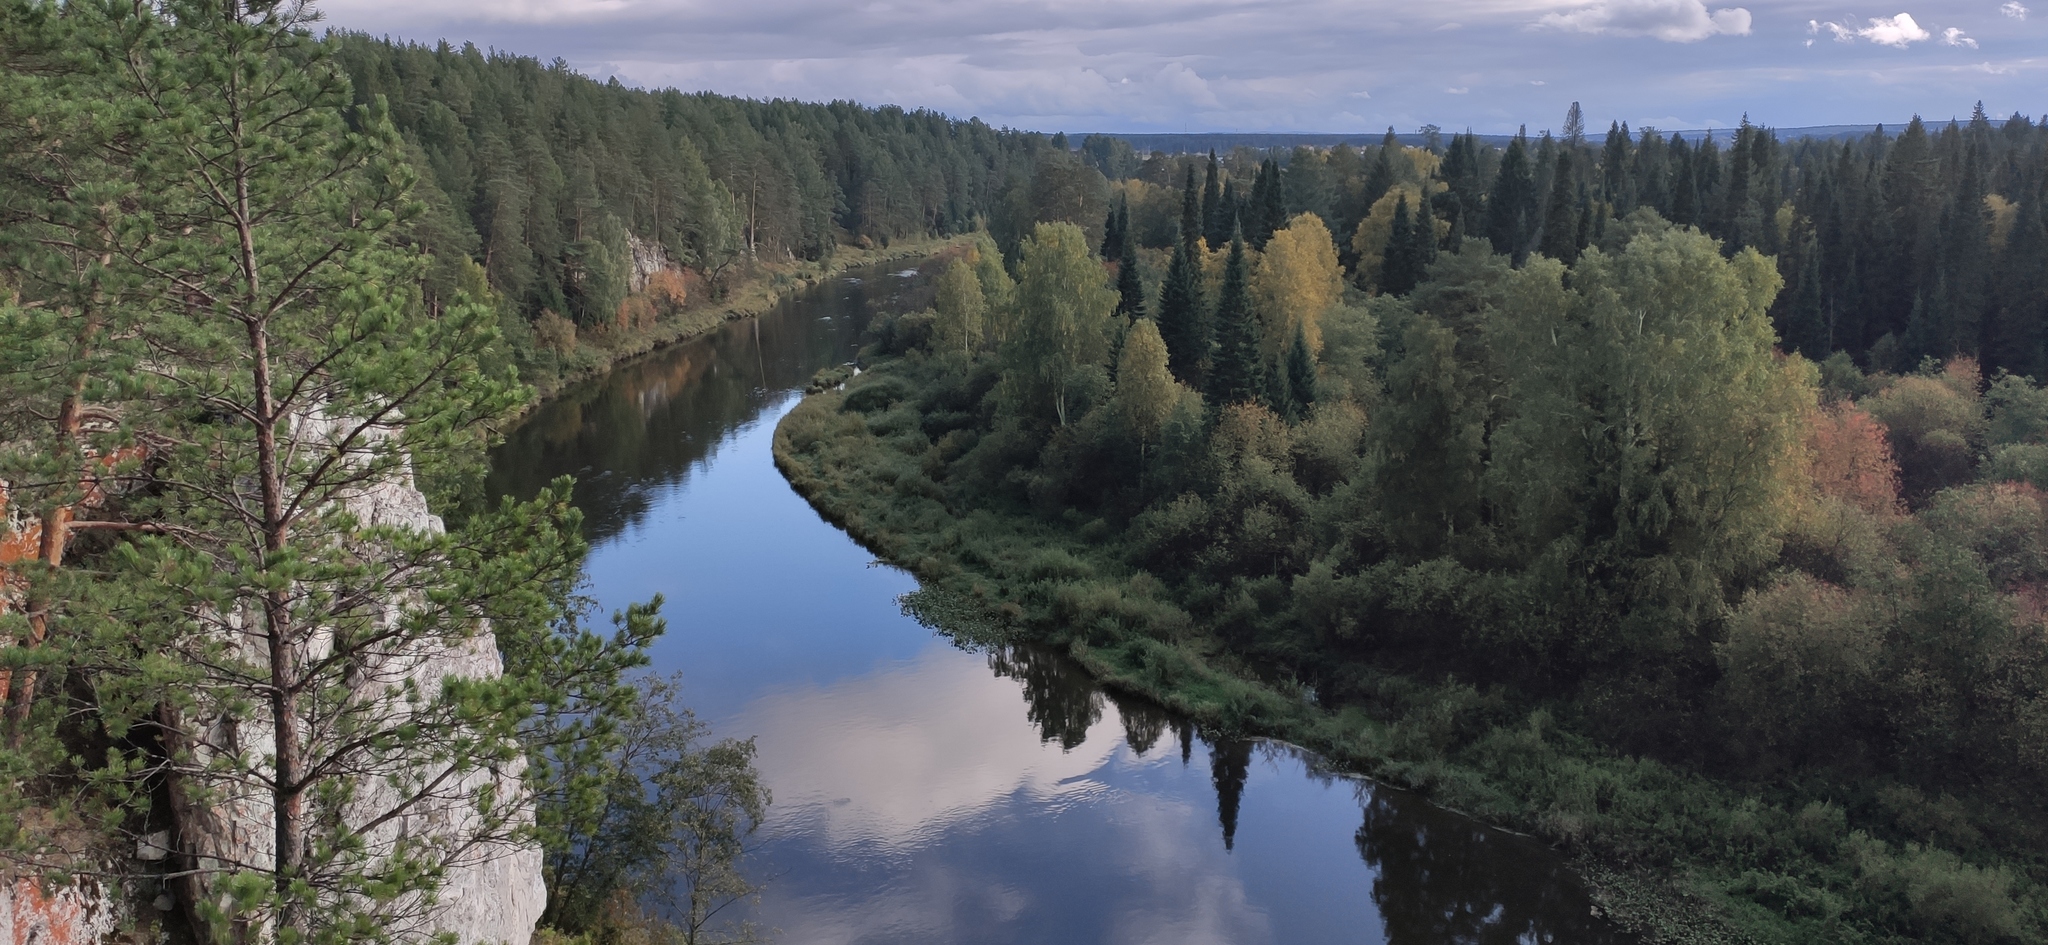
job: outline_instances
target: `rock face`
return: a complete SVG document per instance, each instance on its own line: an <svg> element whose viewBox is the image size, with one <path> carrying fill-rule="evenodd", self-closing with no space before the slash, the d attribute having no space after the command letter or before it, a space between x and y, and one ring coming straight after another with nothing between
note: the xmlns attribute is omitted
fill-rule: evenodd
<svg viewBox="0 0 2048 945"><path fill-rule="evenodd" d="M644 241L629 233L627 240L632 263L629 287L632 292L638 293L646 290L649 280L655 273L668 268L673 268L673 264L663 247L658 242Z"/></svg>
<svg viewBox="0 0 2048 945"><path fill-rule="evenodd" d="M116 900L97 884L83 884L49 890L34 878L22 877L0 882L0 942L9 945L97 945L110 939L121 928L123 916Z"/></svg>
<svg viewBox="0 0 2048 945"><path fill-rule="evenodd" d="M379 857L420 843L432 847L446 877L433 903L394 915L387 930L403 941L445 932L464 945L527 945L546 902L540 849L502 839L532 821L530 808L513 806L487 820L474 804L475 792L490 786L500 798L519 798L523 763L450 775L445 764L416 765L402 762L355 777L355 796L342 816L359 827L380 821L362 835L370 855ZM187 863L203 871L232 871L239 864L272 863L275 842L271 803L258 778L203 779L177 809L178 842ZM448 678L486 679L503 673L496 643L487 628L452 645L418 646L387 653L364 665L352 698L374 705L382 721L398 721L417 708L403 697L407 685L430 695ZM362 525L438 534L446 529L408 473L363 486L339 501ZM214 746L268 746L274 734L269 721L259 715L215 722L213 730L189 747L202 767L216 756ZM202 878L185 882L180 898L192 900L220 895ZM321 441L326 420L302 420L296 434L304 441ZM261 644L254 632L243 632L240 644L252 658ZM403 601L386 603L385 621L400 620ZM314 660L328 654L316 644L301 657ZM254 628L254 620L230 622Z"/></svg>

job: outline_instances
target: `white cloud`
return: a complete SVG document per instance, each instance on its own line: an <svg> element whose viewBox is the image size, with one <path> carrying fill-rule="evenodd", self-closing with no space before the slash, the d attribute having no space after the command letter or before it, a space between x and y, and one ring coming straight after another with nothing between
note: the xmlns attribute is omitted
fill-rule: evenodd
<svg viewBox="0 0 2048 945"><path fill-rule="evenodd" d="M2026 20L2029 9L2017 0L2009 0L2000 7L2000 13L2009 18L2020 20Z"/></svg>
<svg viewBox="0 0 2048 945"><path fill-rule="evenodd" d="M1903 12L1892 17L1873 17L1868 20L1869 26L1858 28L1832 22L1809 21L1809 32L1827 29L1838 42L1853 43L1857 38L1865 39L1875 44L1903 48L1914 42L1930 39L1934 35L1918 25L1910 14ZM1960 36L1960 31L1952 30L1956 35Z"/></svg>
<svg viewBox="0 0 2048 945"><path fill-rule="evenodd" d="M1728 8L1709 12L1702 0L1602 0L1570 11L1546 14L1534 26L1587 33L1632 36L1650 36L1669 42L1691 43L1717 35L1749 35L1753 18L1746 8Z"/></svg>
<svg viewBox="0 0 2048 945"><path fill-rule="evenodd" d="M1533 86L1544 86L1548 84L1545 80L1531 80L1530 83Z"/></svg>
<svg viewBox="0 0 2048 945"><path fill-rule="evenodd" d="M1980 47L1976 39L1967 36L1960 28L1951 27L1943 30L1943 45L1965 47L1974 49Z"/></svg>
<svg viewBox="0 0 2048 945"><path fill-rule="evenodd" d="M1444 91L1448 94L1459 95L1469 94L1469 87L1447 87Z"/></svg>

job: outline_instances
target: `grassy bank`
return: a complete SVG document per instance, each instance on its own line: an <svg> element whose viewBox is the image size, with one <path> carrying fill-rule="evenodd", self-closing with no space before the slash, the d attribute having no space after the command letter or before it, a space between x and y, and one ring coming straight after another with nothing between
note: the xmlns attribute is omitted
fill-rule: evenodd
<svg viewBox="0 0 2048 945"><path fill-rule="evenodd" d="M1913 842L1859 822L1821 790L1754 789L1608 750L1557 725L1552 708L1456 682L1352 666L1322 692L1246 662L1226 637L1231 601L1190 603L1195 593L1129 565L1117 526L1071 514L1058 519L961 495L944 480L945 465L968 447L954 435L929 436L917 401L929 372L914 358L884 362L843 390L813 394L780 423L773 443L778 467L818 510L879 556L914 572L923 586L909 605L938 626L980 641L1033 640L1069 652L1107 686L1152 698L1215 732L1267 735L1312 748L1343 768L1421 792L1435 802L1487 822L1537 835L1577 860L1603 906L1623 925L1656 942L1867 942L2031 940L2040 927L2041 892L2016 869L1967 862L1940 846Z"/></svg>

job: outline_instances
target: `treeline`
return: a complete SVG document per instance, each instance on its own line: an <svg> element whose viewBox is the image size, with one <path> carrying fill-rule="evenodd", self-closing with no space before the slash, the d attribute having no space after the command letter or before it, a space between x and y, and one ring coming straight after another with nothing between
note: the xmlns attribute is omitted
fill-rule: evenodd
<svg viewBox="0 0 2048 945"><path fill-rule="evenodd" d="M359 108L382 100L422 181L414 193L427 204L410 237L435 258L424 289L430 308L448 304L461 292L491 295L503 310L502 328L523 372L531 377L555 370L577 339L640 329L680 307L717 294L756 267L829 259L841 245L871 246L968 230L990 215L1011 182L1031 180L1038 161L1054 152L1046 137L901 108L736 99L712 94L637 90L580 76L561 63L443 43L429 46L334 32L322 42L347 77Z"/></svg>
<svg viewBox="0 0 2048 945"><path fill-rule="evenodd" d="M992 240L942 275L933 309L876 327L876 367L826 409L792 416L780 445L803 489L886 551L1003 619L1023 619L1113 676L1230 728L1278 725L1303 702L1397 721L1398 738L1313 723L1334 746L1492 805L1505 793L1518 823L1662 870L1700 864L1753 930L1792 941L2014 941L2042 933L2048 818L2037 787L2048 774L2048 622L2040 617L2048 472L2048 392L1962 356L1905 372L1863 369L1841 352L1816 363L1781 345L1773 325L1786 285L1771 257L1638 206L1617 220L1588 195L1567 227L1514 228L1496 245L1499 196L1542 192L1516 146L1501 155L1480 215L1464 210L1440 177L1489 160L1455 141L1440 161L1424 149L1382 150L1362 167L1393 181L1357 218L1349 266L1319 215L1287 213L1289 171L1269 159L1241 186L1199 164L1181 164L1173 238L1163 268L1143 262L1144 205L1168 188L1130 185L1093 234L1070 224L1037 225L1006 269ZM1552 726L1668 768L1560 761ZM1273 700L1216 681L1212 666L1235 666L1296 698ZM1486 787L1456 786L1448 763L1480 769Z"/></svg>
<svg viewBox="0 0 2048 945"><path fill-rule="evenodd" d="M2040 208L2048 172L2048 131L2021 114L1996 123L1978 107L1969 120L1932 128L1916 117L1895 134L1881 127L1862 139L1780 141L1769 129L1745 124L1723 138L1698 141L1614 123L1603 138L1588 134L1575 104L1559 135L1519 136L1502 149L1483 144L1472 134L1427 137L1425 147L1403 146L1390 131L1379 147L1300 148L1271 154L1244 149L1207 163L1157 154L1141 159L1123 141L1092 135L1078 151L1094 168L1119 181L1110 200L1130 202L1141 247L1171 249L1187 172L1200 175L1203 231L1214 249L1237 218L1252 238L1266 222L1306 212L1328 221L1359 286L1382 288L1374 258L1401 195L1419 215L1424 190L1442 250L1477 236L1518 263L1536 251L1567 263L1639 207L1718 238L1728 254L1748 247L1775 258L1786 287L1772 305L1772 321L1787 347L1816 360L1846 350L1867 370L1914 371L1923 358L1975 357L1987 370L2048 377L2048 234ZM1273 196L1253 193L1268 173L1279 177Z"/></svg>

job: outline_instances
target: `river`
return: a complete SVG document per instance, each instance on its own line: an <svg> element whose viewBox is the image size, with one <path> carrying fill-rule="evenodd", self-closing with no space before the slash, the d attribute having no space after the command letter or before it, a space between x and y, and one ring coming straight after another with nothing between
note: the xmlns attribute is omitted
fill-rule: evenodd
<svg viewBox="0 0 2048 945"><path fill-rule="evenodd" d="M1548 849L1363 780L1334 775L1305 753L1273 742L1208 740L1155 706L1104 694L1068 662L1035 651L969 652L904 615L896 602L916 581L879 562L809 508L772 466L771 433L816 370L851 360L869 311L924 304L929 279L913 271L865 270L814 288L764 315L626 364L543 405L492 456L491 491L528 497L555 475L574 474L592 545L588 592L608 612L662 593L670 629L652 650L655 671L682 673L685 699L720 735L757 738L759 767L775 798L749 869L767 884L751 918L778 943L1043 943L1047 945L1252 943L1589 943L1630 942L1593 915L1585 890Z"/></svg>

